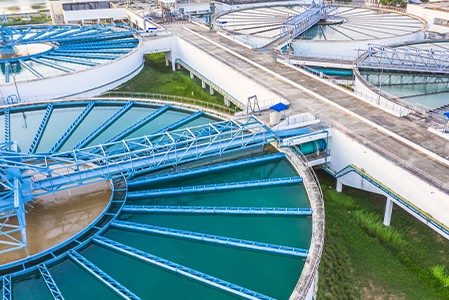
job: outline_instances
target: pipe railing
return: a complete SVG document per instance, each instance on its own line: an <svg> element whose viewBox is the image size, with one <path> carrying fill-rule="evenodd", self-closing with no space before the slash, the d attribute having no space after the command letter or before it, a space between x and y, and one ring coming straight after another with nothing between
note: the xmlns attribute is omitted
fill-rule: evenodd
<svg viewBox="0 0 449 300"><path fill-rule="evenodd" d="M100 97L114 97L127 98L148 99L152 99L166 101L171 101L175 102L191 104L205 107L220 111L227 113L231 115L235 114L239 109L236 107L231 108L224 105L219 104L197 99L180 96L171 95L155 93L133 92L110 91L103 93Z"/></svg>
<svg viewBox="0 0 449 300"><path fill-rule="evenodd" d="M376 144L363 137L351 130L338 123L334 122L333 125L334 128L341 131L356 141L372 150L377 153L385 157L392 162L408 171L416 176L439 189L445 193L449 194L449 185L443 182L428 174L402 159L396 156L385 150Z"/></svg>

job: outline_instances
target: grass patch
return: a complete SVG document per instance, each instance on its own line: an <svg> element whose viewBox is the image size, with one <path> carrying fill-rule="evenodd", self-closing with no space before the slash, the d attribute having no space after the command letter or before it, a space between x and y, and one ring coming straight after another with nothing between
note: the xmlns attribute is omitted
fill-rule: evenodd
<svg viewBox="0 0 449 300"><path fill-rule="evenodd" d="M379 215L373 212L368 212L363 210L359 210L354 212L353 216L354 216L361 227L367 232L374 237L383 242L391 243L393 245L397 246L401 246L405 245L405 242L401 235L397 230L392 227L384 226Z"/></svg>
<svg viewBox="0 0 449 300"><path fill-rule="evenodd" d="M432 272L436 279L437 278L445 287L449 287L449 275L447 275L445 271L445 267L440 265L435 265L437 266L432 267Z"/></svg>
<svg viewBox="0 0 449 300"><path fill-rule="evenodd" d="M188 71L182 70L172 71L171 64L166 67L164 53L157 53L153 54L145 55L145 66L139 74L127 82L116 89L116 91L156 93L180 96L192 98L201 100L222 105L224 105L224 97L220 94L216 93L213 95L209 95L209 88L203 89L201 85L201 81L197 78L191 79Z"/></svg>
<svg viewBox="0 0 449 300"><path fill-rule="evenodd" d="M325 244L319 271L319 280L318 299L449 299L449 289L446 284L449 276L446 272L449 268L449 242L395 205L390 227L383 226L382 221L386 200L383 196L345 187L343 193L335 192L335 180L320 170L318 174L324 195L326 220Z"/></svg>

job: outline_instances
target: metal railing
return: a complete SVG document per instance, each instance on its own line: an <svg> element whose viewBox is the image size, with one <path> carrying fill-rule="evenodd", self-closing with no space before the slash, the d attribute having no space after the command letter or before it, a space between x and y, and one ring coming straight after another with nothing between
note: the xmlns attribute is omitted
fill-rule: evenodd
<svg viewBox="0 0 449 300"><path fill-rule="evenodd" d="M208 108L224 112L232 115L240 110L236 107L227 107L227 106L202 100L180 96L171 95L155 93L133 92L110 91L105 93L97 97L114 97L127 98L146 99L150 100L151 99L166 101L171 101L175 102L191 104Z"/></svg>
<svg viewBox="0 0 449 300"><path fill-rule="evenodd" d="M359 135L351 130L338 123L334 122L333 126L334 128L343 132L348 136L354 139L354 140L386 158L392 162L413 174L444 192L449 194L449 185L443 182L428 174L409 163L385 150L376 144Z"/></svg>

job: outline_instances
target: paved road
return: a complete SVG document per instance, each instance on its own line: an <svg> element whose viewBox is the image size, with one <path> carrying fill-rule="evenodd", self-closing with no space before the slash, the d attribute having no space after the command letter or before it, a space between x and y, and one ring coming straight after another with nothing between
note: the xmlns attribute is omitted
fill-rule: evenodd
<svg viewBox="0 0 449 300"><path fill-rule="evenodd" d="M374 127L310 94L291 84L274 76L269 72L263 70L229 52L183 28L184 26L200 34L208 39L225 46L229 49L264 67L265 67L315 93L330 100L339 105L369 120L414 143L419 145L443 158L449 159L449 142L442 138L427 131L427 127L422 120L412 121L405 118L397 118L344 92L334 89L328 85L276 62L272 52L256 52L231 41L211 31L206 30L192 24L168 25L169 30L190 43L199 47L222 62L231 66L286 99L291 103L289 115L302 112L309 112L319 115L320 119L329 122L336 121L356 133L380 146L385 150L401 158L426 173L431 175L444 183L449 185L449 166L443 163L433 159L429 156L382 132Z"/></svg>

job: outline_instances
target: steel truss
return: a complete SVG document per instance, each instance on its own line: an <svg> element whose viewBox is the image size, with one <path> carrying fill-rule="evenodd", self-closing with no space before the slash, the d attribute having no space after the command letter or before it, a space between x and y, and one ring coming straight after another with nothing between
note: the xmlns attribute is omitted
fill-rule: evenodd
<svg viewBox="0 0 449 300"><path fill-rule="evenodd" d="M154 169L200 159L271 142L278 141L277 136L265 125L255 117L251 116L239 119L219 122L188 128L170 131L96 146L78 149L60 153L40 154L27 154L17 152L17 146L11 142L0 144L0 245L5 246L0 249L0 254L19 249L26 248L26 237L25 204L35 197L82 185L111 179L115 174L124 174L132 176L143 170L147 171Z"/></svg>
<svg viewBox="0 0 449 300"><path fill-rule="evenodd" d="M403 47L397 48L374 45L370 45L367 50L360 50L358 51L366 51L357 62L357 67L360 69L373 69L397 71L417 72L421 72L437 74L449 74L449 50L420 49L411 47Z"/></svg>

